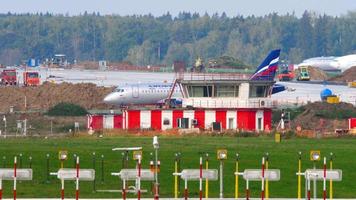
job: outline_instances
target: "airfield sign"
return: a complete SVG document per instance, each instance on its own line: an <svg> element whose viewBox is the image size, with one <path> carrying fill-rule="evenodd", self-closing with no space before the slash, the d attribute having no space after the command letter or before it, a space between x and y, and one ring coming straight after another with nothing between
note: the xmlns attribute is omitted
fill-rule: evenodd
<svg viewBox="0 0 356 200"><path fill-rule="evenodd" d="M307 169L305 173L306 178L309 180L315 180L322 181L324 178L324 170L322 169ZM342 179L342 170L334 169L336 170L326 170L326 180L339 181L343 180Z"/></svg>
<svg viewBox="0 0 356 200"><path fill-rule="evenodd" d="M132 180L136 180L138 177L138 170L136 169L123 169L118 173L112 173L113 176L121 176L119 177L123 180L129 181ZM154 174L151 170L147 169L141 169L140 175L140 179L146 181L153 181L154 179Z"/></svg>
<svg viewBox="0 0 356 200"><path fill-rule="evenodd" d="M245 180L252 181L259 181L263 179L261 178L267 179L270 181L279 181L280 179L280 170L278 169L268 169L264 170L264 178L262 175L262 170L260 169L247 169L242 173L237 173L238 175L242 175Z"/></svg>
<svg viewBox="0 0 356 200"><path fill-rule="evenodd" d="M200 179L200 170L198 169L185 169L184 171L183 169L181 173L173 173L173 175L180 175L183 180L187 180L196 181ZM202 170L202 179L213 180L215 181L218 180L218 171L215 169L211 169L207 170Z"/></svg>
<svg viewBox="0 0 356 200"><path fill-rule="evenodd" d="M50 173L53 175L57 175L57 178L61 180L76 180L77 178L77 169L64 168L62 169L58 169L60 170L56 173ZM93 181L95 178L95 170L91 169L79 169L79 180L86 181Z"/></svg>
<svg viewBox="0 0 356 200"><path fill-rule="evenodd" d="M16 169L16 179L19 180L24 180L24 181L28 180L32 180L33 172L32 174L32 169ZM0 171L0 180L14 180L14 169L10 168L1 168Z"/></svg>

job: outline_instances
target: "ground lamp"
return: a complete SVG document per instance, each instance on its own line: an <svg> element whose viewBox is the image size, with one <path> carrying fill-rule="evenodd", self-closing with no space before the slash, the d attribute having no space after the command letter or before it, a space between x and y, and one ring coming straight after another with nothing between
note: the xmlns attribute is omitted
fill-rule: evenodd
<svg viewBox="0 0 356 200"><path fill-rule="evenodd" d="M68 159L68 152L65 150L60 150L58 153L58 159L60 160L61 164L60 168L64 168L64 161Z"/></svg>
<svg viewBox="0 0 356 200"><path fill-rule="evenodd" d="M155 150L155 169L154 173L155 185L154 190L155 196L154 194L154 199L157 200L159 199L159 190L158 173L158 153L159 145L158 138L159 137L155 136L153 138L153 146Z"/></svg>
<svg viewBox="0 0 356 200"><path fill-rule="evenodd" d="M310 153L310 160L313 161L313 169L316 169L316 161L320 161L321 157L320 154L320 150L311 150ZM316 187L317 187L316 183L316 179L314 179L313 184L313 195L315 200L317 195L316 191L317 191Z"/></svg>

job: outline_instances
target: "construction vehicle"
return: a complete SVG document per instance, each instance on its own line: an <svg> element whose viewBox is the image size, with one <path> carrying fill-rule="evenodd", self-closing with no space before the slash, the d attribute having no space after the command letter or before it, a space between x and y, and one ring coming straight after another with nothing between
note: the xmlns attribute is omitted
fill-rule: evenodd
<svg viewBox="0 0 356 200"><path fill-rule="evenodd" d="M198 57L195 62L194 66L191 68L191 72L205 72L205 67L203 63L204 63L202 59L200 58L202 57Z"/></svg>
<svg viewBox="0 0 356 200"><path fill-rule="evenodd" d="M277 77L279 81L289 81L293 80L295 76L294 71L294 66L293 64L289 64L289 62L284 60L281 60L279 65L278 68L278 72L279 72Z"/></svg>
<svg viewBox="0 0 356 200"><path fill-rule="evenodd" d="M308 68L307 66L301 66L300 68L299 66L299 71L297 80L300 81L309 81L310 79L310 77L309 73Z"/></svg>
<svg viewBox="0 0 356 200"><path fill-rule="evenodd" d="M27 72L23 72L23 80L24 86L36 86L40 85L40 77L38 72L33 72L25 71Z"/></svg>
<svg viewBox="0 0 356 200"><path fill-rule="evenodd" d="M277 77L279 81L290 81L294 79L294 75L295 77L293 70L293 66L291 71L290 68L287 64L286 66L280 66L279 69L279 73Z"/></svg>
<svg viewBox="0 0 356 200"><path fill-rule="evenodd" d="M15 69L4 69L1 73L0 77L1 79L1 85L17 85L17 74Z"/></svg>

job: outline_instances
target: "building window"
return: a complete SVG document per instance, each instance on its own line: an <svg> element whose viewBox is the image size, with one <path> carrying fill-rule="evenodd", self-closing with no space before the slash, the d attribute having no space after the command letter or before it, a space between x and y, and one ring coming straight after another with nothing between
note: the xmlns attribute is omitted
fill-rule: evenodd
<svg viewBox="0 0 356 200"><path fill-rule="evenodd" d="M214 92L216 97L238 97L239 90L239 86L237 85L216 85L215 90Z"/></svg>
<svg viewBox="0 0 356 200"><path fill-rule="evenodd" d="M258 121L257 125L257 129L260 131L264 130L262 128L262 118L258 118L257 123Z"/></svg>
<svg viewBox="0 0 356 200"><path fill-rule="evenodd" d="M250 90L249 94L250 98L267 97L268 91L269 86L261 85L250 85Z"/></svg>
<svg viewBox="0 0 356 200"><path fill-rule="evenodd" d="M189 96L192 97L212 97L212 86L192 86L188 87Z"/></svg>
<svg viewBox="0 0 356 200"><path fill-rule="evenodd" d="M170 125L170 120L167 118L166 117L163 121L163 125Z"/></svg>

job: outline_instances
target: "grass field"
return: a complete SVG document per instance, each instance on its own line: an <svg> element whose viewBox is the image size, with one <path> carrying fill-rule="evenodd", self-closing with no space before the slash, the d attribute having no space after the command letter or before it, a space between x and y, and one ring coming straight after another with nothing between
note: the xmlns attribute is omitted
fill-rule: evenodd
<svg viewBox="0 0 356 200"><path fill-rule="evenodd" d="M216 149L225 147L228 151L228 159L225 163L224 170L224 197L234 197L234 181L235 153L240 153L240 171L249 168L261 168L261 156L268 151L270 155L270 168L277 168L281 170L281 182L270 182L270 197L296 197L297 191L297 178L295 174L297 167L298 151L303 152L302 163L303 172L306 168L311 168L313 164L309 160L309 151L315 149L321 150L322 156L329 156L330 151L335 153L334 168L343 169L343 181L334 183L334 198L356 198L356 170L356 139L351 138L335 139L293 139L283 140L281 144L274 143L273 137L260 137L254 138L199 136L171 137L159 137L160 144L159 157L161 161L161 172L159 176L161 185L160 194L164 197L173 197L173 184L174 156L175 152L182 152L181 168L199 168L199 152L207 152L211 155L209 164L211 168L218 168L218 162L216 158ZM143 168L149 168L150 152L153 152L152 137L127 137L81 138L39 139L0 139L0 166L12 167L13 156L23 154L21 164L23 168L29 166L29 156L33 157L34 180L29 182L21 181L18 185L18 197L59 197L60 183L55 177L50 177L50 182L46 182L46 154L50 153L50 172L57 171L60 165L58 159L57 153L61 148L69 151L69 160L65 162L65 167L74 167L73 153L80 155L81 168L93 168L93 152L96 153L96 190L113 189L121 189L121 183L117 177L112 177L109 173L120 171L122 162L122 157L120 153L111 151L114 147L143 146ZM99 198L116 198L121 197L121 193L110 193L94 192L92 182L81 182L81 197ZM210 197L218 197L219 182L209 182L210 192ZM189 182L190 196L198 197L198 182ZM74 197L74 182L68 181L66 185L66 197ZM5 197L11 197L12 182L6 180L3 184ZM251 182L252 197L259 197L260 182ZM101 182L101 155L104 155L104 183ZM245 182L240 178L240 195L244 196ZM321 197L322 191L322 182L318 182L318 196ZM150 189L150 183L143 183L143 189ZM322 168L322 162L317 162L317 168ZM151 197L152 193L146 193L143 197ZM134 163L130 162L130 167L134 168ZM181 191L183 191L183 182L181 182ZM6 156L5 164L2 156Z"/></svg>

